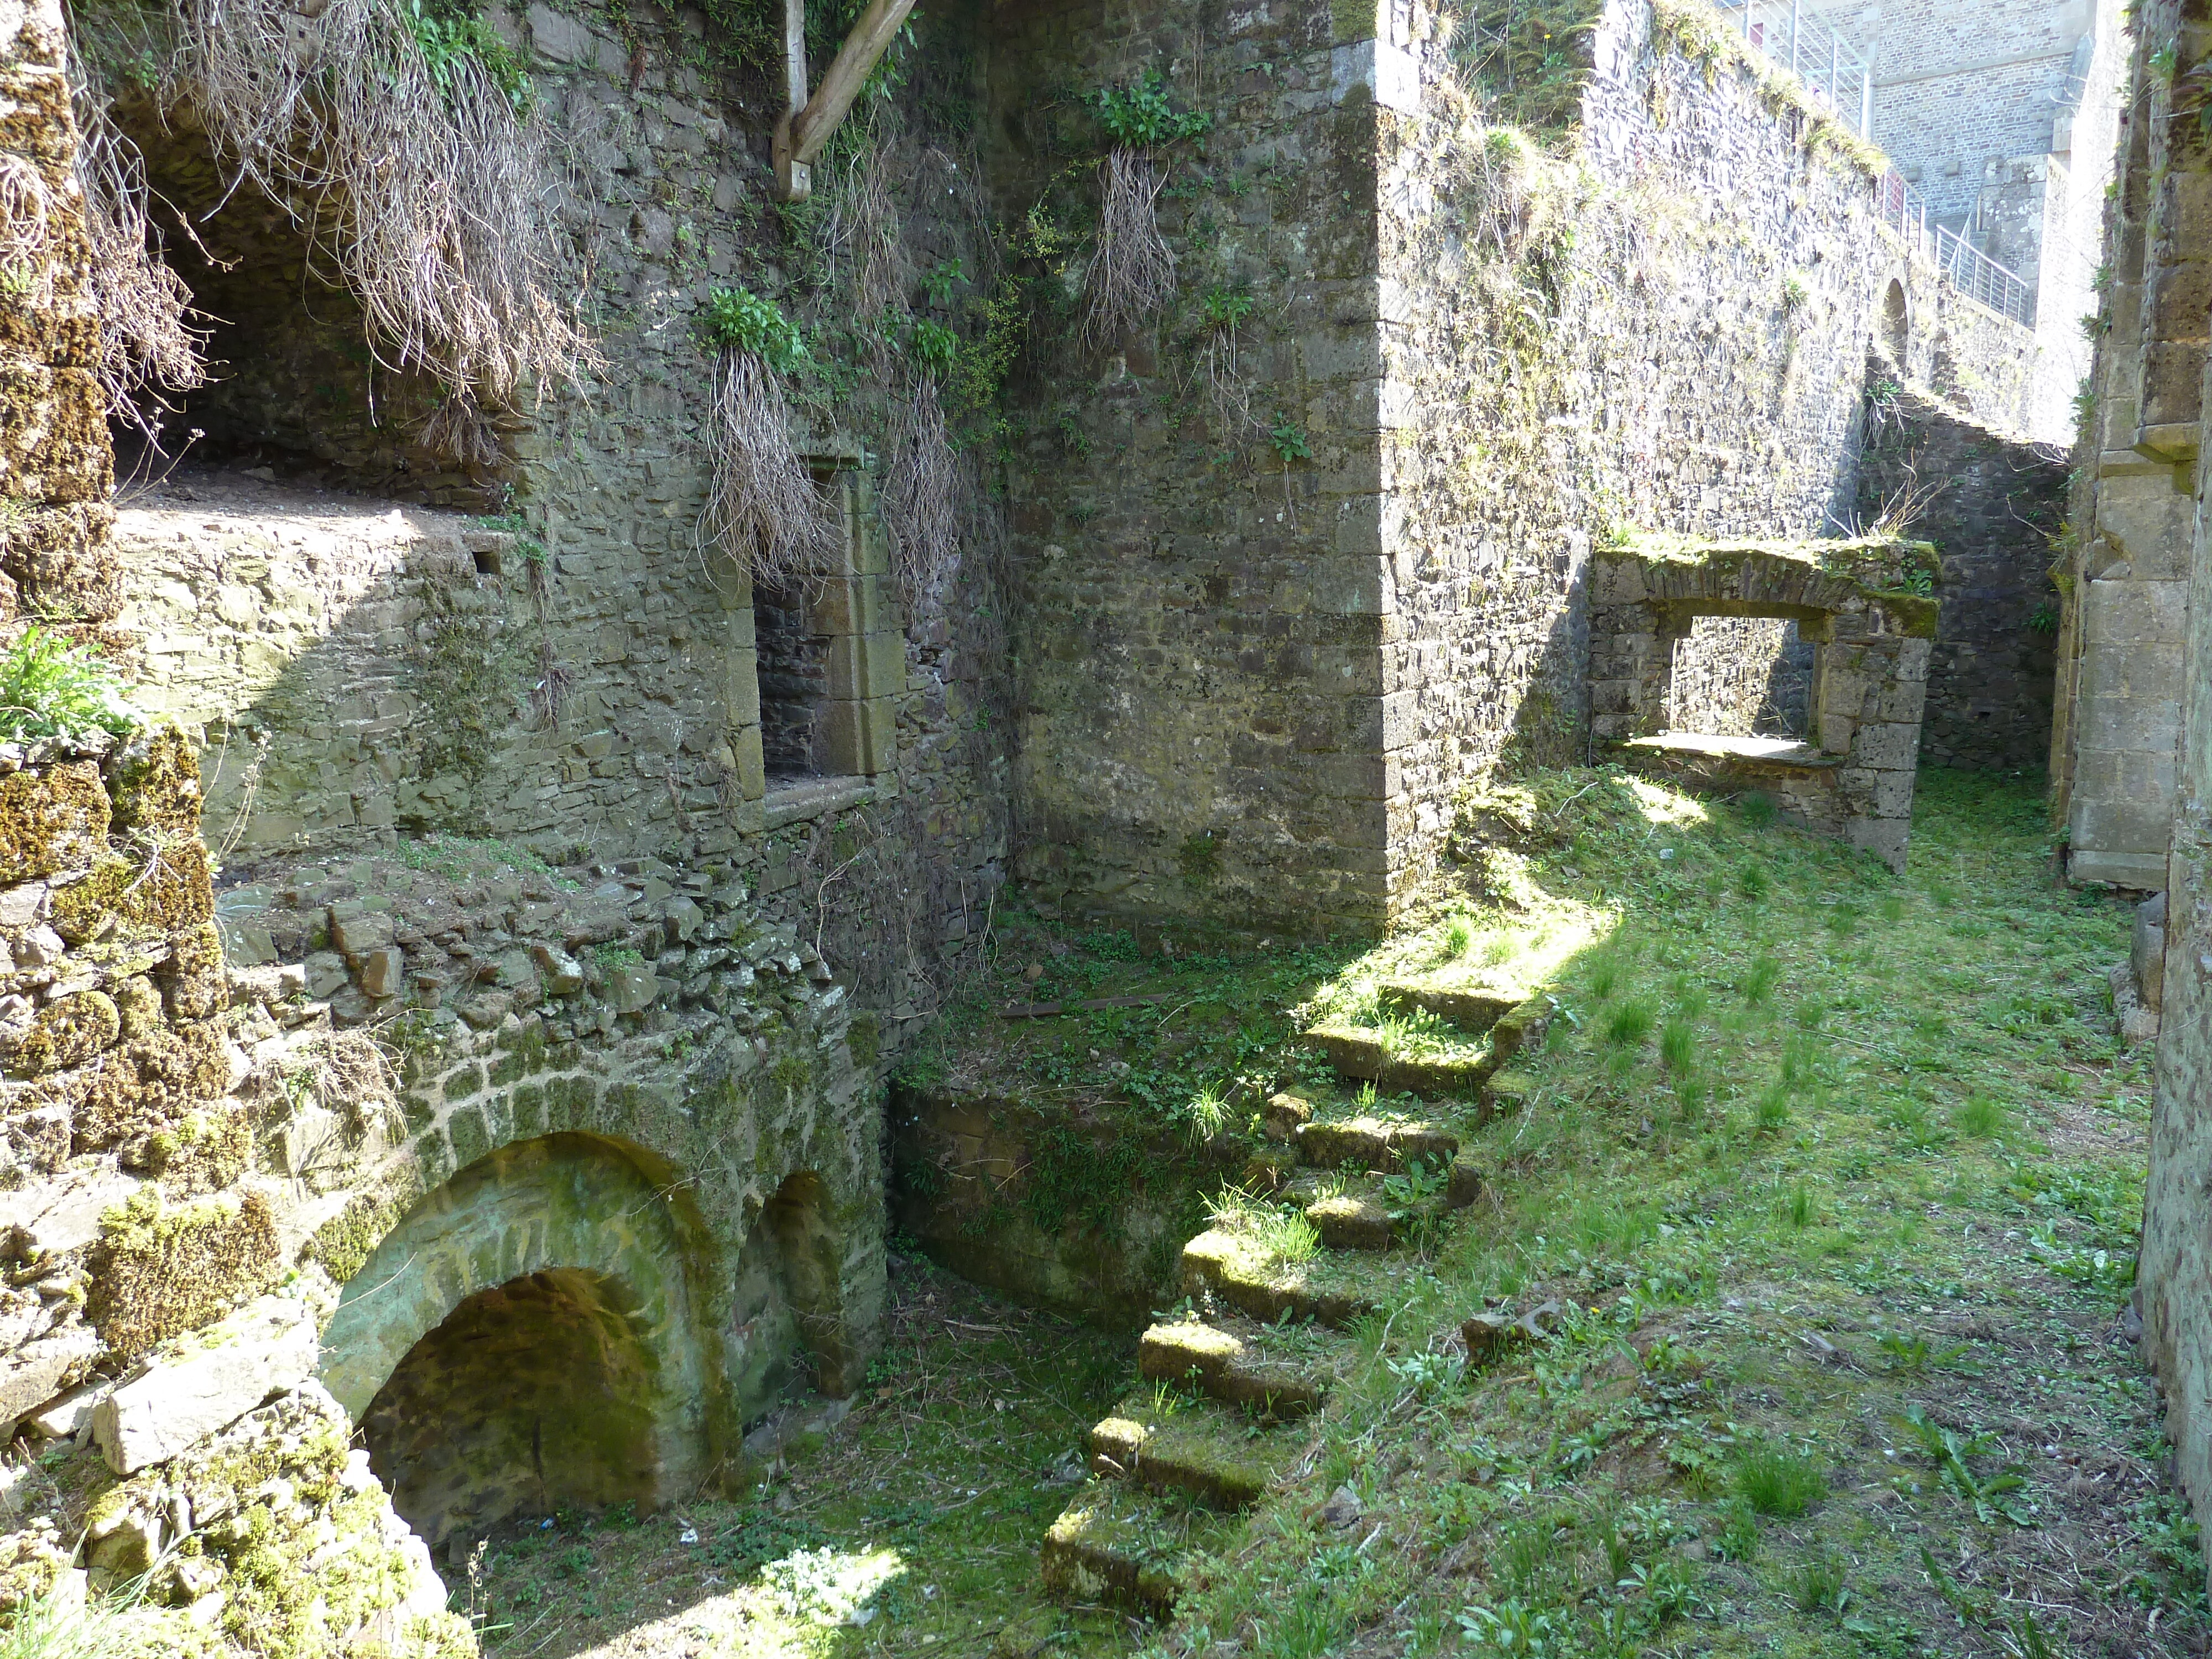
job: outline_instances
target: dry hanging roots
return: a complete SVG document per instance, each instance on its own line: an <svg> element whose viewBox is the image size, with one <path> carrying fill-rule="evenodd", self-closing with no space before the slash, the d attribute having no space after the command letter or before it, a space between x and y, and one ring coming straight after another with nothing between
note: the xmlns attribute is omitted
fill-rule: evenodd
<svg viewBox="0 0 2212 1659"><path fill-rule="evenodd" d="M508 402L524 383L572 380L594 359L571 319L559 208L564 182L543 112L520 113L472 55L447 58L441 88L392 0L332 0L310 21L283 0L185 0L174 93L196 106L218 151L277 203L309 203L307 227L362 307L372 342L398 368L420 368L495 403Z"/></svg>
<svg viewBox="0 0 2212 1659"><path fill-rule="evenodd" d="M465 388L450 391L423 421L419 439L423 449L474 472L495 466L503 454L496 429Z"/></svg>
<svg viewBox="0 0 2212 1659"><path fill-rule="evenodd" d="M1098 244L1086 273L1085 337L1095 342L1109 339L1151 314L1173 295L1176 281L1174 257L1158 228L1156 204L1167 176L1163 167L1137 150L1124 146L1111 151L1103 166Z"/></svg>
<svg viewBox="0 0 2212 1659"><path fill-rule="evenodd" d="M963 483L960 459L949 441L939 389L933 378L917 378L910 396L895 404L891 412L890 454L885 474L884 520L889 532L902 599L908 619L919 617L957 566L960 550L960 506Z"/></svg>
<svg viewBox="0 0 2212 1659"><path fill-rule="evenodd" d="M756 354L728 349L717 362L704 437L711 469L708 503L702 524L702 539L718 544L731 557L749 564L756 577L780 588L814 589L837 570L838 533L827 504L789 438L786 405L778 378Z"/></svg>

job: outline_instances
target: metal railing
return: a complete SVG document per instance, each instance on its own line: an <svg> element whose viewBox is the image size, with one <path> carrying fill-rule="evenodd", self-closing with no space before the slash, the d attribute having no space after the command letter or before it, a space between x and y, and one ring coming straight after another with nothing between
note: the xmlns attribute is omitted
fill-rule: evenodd
<svg viewBox="0 0 2212 1659"><path fill-rule="evenodd" d="M1874 118L1874 84L1870 65L1858 50L1802 0L1714 0L1718 8L1740 29L1746 42L1778 66L1790 70L1813 96L1864 138L1871 139ZM2017 324L2034 325L2035 291L2026 281L1975 247L1964 233L1931 223L1926 202L1893 169L1878 186L1881 216L1905 239L1909 246L1928 257L1959 291Z"/></svg>
<svg viewBox="0 0 2212 1659"><path fill-rule="evenodd" d="M1790 70L1814 96L1863 137L1871 137L1874 82L1870 66L1858 50L1821 17L1810 12L1802 0L1716 0L1718 9L1739 25L1744 40L1777 65Z"/></svg>
<svg viewBox="0 0 2212 1659"><path fill-rule="evenodd" d="M1905 237L1909 247L1931 259L1946 279L1960 292L2016 324L2033 328L2035 319L2035 290L2021 277L1976 248L1964 233L1931 222L1926 201L1893 169L1883 178L1877 194L1881 219Z"/></svg>

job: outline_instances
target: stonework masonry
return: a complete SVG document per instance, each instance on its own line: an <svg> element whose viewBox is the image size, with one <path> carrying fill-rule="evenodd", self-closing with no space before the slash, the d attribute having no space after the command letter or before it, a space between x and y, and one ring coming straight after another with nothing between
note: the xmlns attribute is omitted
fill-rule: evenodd
<svg viewBox="0 0 2212 1659"><path fill-rule="evenodd" d="M2105 192L2112 181L2130 47L2122 5L2108 0L1834 0L1805 8L1864 52L1874 71L1874 136L1928 207L1931 222L1957 231L2035 291L2038 397L2027 429L2039 440L2063 441L2073 428L2070 403L2091 356L2079 322L2098 307L2094 287Z"/></svg>
<svg viewBox="0 0 2212 1659"><path fill-rule="evenodd" d="M2127 853L2151 867L2127 886L2165 885L2163 916L2148 905L2138 939L2162 932L2163 969L2131 974L2159 1010L2154 1114L2136 1294L2143 1351L2161 1382L2177 1472L2200 1521L2212 1521L2212 1316L2204 1172L2212 1151L2212 534L2203 520L2203 388L2212 367L2204 337L2203 275L2212 247L2212 149L2195 109L2174 110L2171 88L2199 76L2212 51L2212 33L2199 8L2158 4L2142 15L2131 88L2137 111L2106 249L2114 273L2107 331L2099 345L2099 404L2081 449L2094 474L2076 489L2075 510L2086 538L2069 570L2077 581L2133 600L2133 636L2096 629L2097 599L2084 602L2069 646L2073 680L2061 679L2062 708L2071 692L2072 823L2079 824L2112 797L2091 769L2100 681L2123 679L2150 708L2142 740L2156 739L2165 821L2135 824Z"/></svg>
<svg viewBox="0 0 2212 1659"><path fill-rule="evenodd" d="M586 380L478 412L379 364L286 213L240 191L177 267L225 326L218 379L173 417L208 447L111 495L56 10L0 0L8 145L54 200L35 302L0 316L0 623L35 612L127 667L147 726L0 747L0 1236L9 1268L0 1421L46 1420L66 1390L103 1429L83 1481L0 1540L0 1607L81 1571L114 1583L159 1560L179 1492L203 1516L232 1621L320 1620L301 1650L466 1650L422 1540L465 1540L526 1504L658 1503L739 1473L746 1431L791 1392L851 1393L881 1340L887 1077L907 1037L944 1005L1011 873L1047 905L1301 933L1374 931L1405 908L1439 861L1455 793L1501 763L1589 757L1593 550L1632 531L1802 539L1852 528L1881 333L1904 380L2005 429L2031 408L2032 343L1910 255L1873 211L1875 161L1680 0L1608 0L1595 21L1577 134L1498 132L1468 99L1436 15L1415 5L1006 0L924 18L912 47L916 92L871 142L904 214L890 283L967 271L963 325L1019 359L988 386L951 575L914 580L879 385L848 361L793 386L792 428L837 533L815 591L757 597L747 562L701 540L707 307L738 282L794 309L840 280L806 211L773 211L769 107L751 77L716 69L704 15L493 9L580 167L559 216L597 345ZM1101 337L1080 294L1101 145L1086 95L1153 70L1210 131L1154 157L1180 297L1155 319ZM1842 585L1801 620L1850 612L1850 653L1826 635L1819 722L1896 860L1934 599ZM1009 1282L1035 1297L1130 1316L1203 1170L1193 1165L1119 1264L1080 1261L1035 1213ZM995 1213L972 1171L1060 1141L988 1091L902 1120L981 1224ZM181 206L211 208L226 185L190 107L131 92L112 111ZM378 1568L278 1608L222 1563L274 1526L301 1559L335 1526ZM241 1455L289 1458L295 1496L272 1516L218 1486ZM516 1423L543 1419L567 1487L517 1482ZM150 1587L175 1619L207 1588L198 1568Z"/></svg>
<svg viewBox="0 0 2212 1659"><path fill-rule="evenodd" d="M2202 367L2206 348L2205 207L2195 179L2193 116L2172 110L2167 82L2148 67L2162 44L2190 44L2176 5L2148 7L2136 33L2133 82L2141 93L2124 121L2119 183L2108 215L2106 260L2111 276L2099 323L2094 366L2088 386L2058 581L2063 594L2051 764L2056 813L2069 839L2068 867L2075 878L2151 891L2164 884L2180 719Z"/></svg>
<svg viewBox="0 0 2212 1659"><path fill-rule="evenodd" d="M1870 179L1794 106L1777 114L1721 31L1684 34L1648 5L1624 0L1598 16L1572 185L1532 158L1504 184L1422 17L1388 9L1373 42L1347 37L1341 9L1106 13L1081 3L1007 9L992 73L1008 87L1058 72L1122 80L1154 63L1188 65L1176 92L1231 133L1172 163L1187 181L1162 222L1188 256L1185 292L1249 291L1255 311L1235 344L1243 381L1195 398L1177 390L1222 357L1188 311L1126 335L1030 408L1028 449L1012 482L1024 648L1018 690L1022 873L1069 902L1376 925L1433 869L1455 790L1502 756L1579 757L1587 735L1585 586L1592 537L1609 521L1698 534L1808 535L1841 528L1854 509L1868 342L1894 282L1905 314L1906 369L2006 428L2026 421L2031 357L2020 331L1958 295L1879 225ZM1048 103L1012 123L995 169L1010 211L1027 207L1073 148L1072 110ZM1256 447L1269 429L1297 435L1280 453ZM1572 204L1572 246L1553 241ZM1261 459L1227 465L1240 442Z"/></svg>
<svg viewBox="0 0 2212 1659"><path fill-rule="evenodd" d="M1923 763L1978 769L2041 770L2048 759L2060 595L2048 575L2064 515L2069 469L2052 452L2008 437L1922 393L1902 386L1874 400L1859 474L1859 520L1870 526L1900 514L1900 532L1932 542L1940 554L1943 603L1929 671L1919 750Z"/></svg>

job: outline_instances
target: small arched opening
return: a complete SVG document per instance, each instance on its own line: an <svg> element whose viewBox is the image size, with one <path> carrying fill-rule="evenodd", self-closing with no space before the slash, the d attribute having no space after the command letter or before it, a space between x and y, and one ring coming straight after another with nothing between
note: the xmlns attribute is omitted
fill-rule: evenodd
<svg viewBox="0 0 2212 1659"><path fill-rule="evenodd" d="M1884 294L1881 324L1882 345L1888 355L1901 366L1905 362L1909 342L1910 321L1908 300L1902 281L1892 278Z"/></svg>
<svg viewBox="0 0 2212 1659"><path fill-rule="evenodd" d="M619 1280L587 1270L553 1267L473 1293L412 1346L371 1402L358 1426L372 1466L401 1516L434 1545L454 1532L472 1536L507 1516L651 1503L656 1496L654 1436L659 1364L635 1320L633 1296Z"/></svg>
<svg viewBox="0 0 2212 1659"><path fill-rule="evenodd" d="M399 1513L430 1540L474 1536L507 1516L623 1504L657 1507L693 1488L714 1467L726 1402L719 1348L712 1337L713 1247L672 1203L664 1171L649 1174L618 1144L564 1133L514 1144L471 1164L422 1199L380 1243L347 1284L325 1337L320 1380L350 1413Z"/></svg>

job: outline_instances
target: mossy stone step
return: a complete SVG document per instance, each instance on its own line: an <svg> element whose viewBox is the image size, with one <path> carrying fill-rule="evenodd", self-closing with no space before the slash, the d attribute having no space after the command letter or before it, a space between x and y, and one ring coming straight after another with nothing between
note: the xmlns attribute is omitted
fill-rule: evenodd
<svg viewBox="0 0 2212 1659"><path fill-rule="evenodd" d="M1555 1000L1548 994L1540 994L1528 998L1498 1018L1491 1030L1491 1058L1493 1067L1503 1067L1517 1056L1541 1047L1558 1008Z"/></svg>
<svg viewBox="0 0 2212 1659"><path fill-rule="evenodd" d="M1389 1212L1375 1200L1349 1192L1316 1200L1305 1206L1304 1215L1318 1232L1324 1245L1334 1250L1389 1250L1395 1242L1395 1228Z"/></svg>
<svg viewBox="0 0 2212 1659"><path fill-rule="evenodd" d="M1041 1574L1048 1593L1071 1601L1113 1604L1160 1617L1170 1615L1186 1583L1184 1565L1193 1548L1204 1547L1232 1522L1130 1482L1093 1480L1087 1481L1045 1534L1040 1551Z"/></svg>
<svg viewBox="0 0 2212 1659"><path fill-rule="evenodd" d="M1218 1227L1200 1235L1185 1244L1182 1258L1182 1287L1189 1295L1210 1294L1223 1304L1262 1323L1273 1324L1286 1317L1340 1328L1376 1309L1385 1298L1401 1294L1401 1288L1373 1255L1327 1252L1308 1262L1291 1264L1272 1261L1249 1237Z"/></svg>
<svg viewBox="0 0 2212 1659"><path fill-rule="evenodd" d="M1488 1079L1481 1090L1480 1103L1486 1116L1510 1115L1519 1112L1533 1100L1540 1087L1539 1080L1530 1073L1517 1070L1504 1070Z"/></svg>
<svg viewBox="0 0 2212 1659"><path fill-rule="evenodd" d="M1147 1383L1131 1392L1086 1437L1093 1474L1129 1479L1158 1490L1182 1492L1211 1508L1232 1513L1256 1504L1302 1443L1287 1433L1253 1437L1251 1421L1241 1410Z"/></svg>
<svg viewBox="0 0 2212 1659"><path fill-rule="evenodd" d="M1473 1099L1498 1062L1488 1054L1456 1057L1438 1056L1419 1058L1392 1055L1379 1033L1362 1027L1317 1026L1303 1034L1301 1042L1326 1057L1341 1077L1374 1082L1379 1089L1393 1093L1409 1092L1425 1099Z"/></svg>
<svg viewBox="0 0 2212 1659"><path fill-rule="evenodd" d="M1408 1159L1419 1158L1438 1164L1447 1163L1458 1152L1457 1136L1431 1123L1392 1121L1370 1115L1350 1119L1307 1121L1296 1130L1293 1140L1300 1162L1316 1168L1391 1171L1401 1170Z"/></svg>
<svg viewBox="0 0 2212 1659"><path fill-rule="evenodd" d="M1424 1010L1474 1036L1488 1033L1499 1019L1525 1000L1526 990L1491 987L1444 986L1424 981L1387 981L1379 987L1378 999L1384 1006Z"/></svg>
<svg viewBox="0 0 2212 1659"><path fill-rule="evenodd" d="M1274 1352L1263 1328L1254 1325L1238 1330L1220 1323L1188 1321L1151 1326L1139 1342L1139 1374L1146 1379L1182 1384L1194 1382L1212 1398L1279 1419L1296 1419L1318 1408L1327 1396L1330 1379L1312 1363Z"/></svg>

